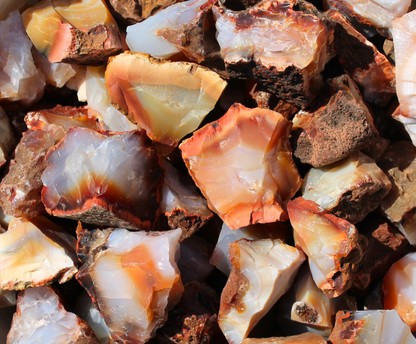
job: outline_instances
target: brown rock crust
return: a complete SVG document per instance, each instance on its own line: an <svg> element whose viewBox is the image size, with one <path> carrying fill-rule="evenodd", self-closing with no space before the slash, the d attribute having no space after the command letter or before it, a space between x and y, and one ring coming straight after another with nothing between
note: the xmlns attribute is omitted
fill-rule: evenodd
<svg viewBox="0 0 416 344"><path fill-rule="evenodd" d="M253 338L248 338L243 340L242 344L327 344L326 340L321 336L317 334L313 333L303 333L303 334L291 336L284 337L266 338L257 339Z"/></svg>
<svg viewBox="0 0 416 344"><path fill-rule="evenodd" d="M107 0L110 4L114 11L125 20L127 24L131 25L140 22L154 14L159 11L173 4L178 3L183 1L181 0Z"/></svg>
<svg viewBox="0 0 416 344"><path fill-rule="evenodd" d="M333 344L355 343L357 339L357 335L364 325L366 321L362 320L354 321L350 319L352 319L352 315L350 311L339 311L336 315L336 321L335 326L329 338L329 342Z"/></svg>
<svg viewBox="0 0 416 344"><path fill-rule="evenodd" d="M47 165L45 158L48 151L55 143L53 137L40 130L29 130L23 133L23 136L15 151L15 157L11 160L9 171L0 184L0 205L6 215L17 217L33 218L45 212L45 209L41 200L42 183L41 176Z"/></svg>
<svg viewBox="0 0 416 344"><path fill-rule="evenodd" d="M408 242L404 236L400 232L387 222L380 224L369 236L367 234L368 244L358 268L354 275L354 282L353 286L361 290L365 290L371 282L378 278L382 277L392 264L402 257L407 246Z"/></svg>
<svg viewBox="0 0 416 344"><path fill-rule="evenodd" d="M315 111L308 113L303 112L298 114L294 121L293 136L293 151L295 156L300 159L302 163L308 163L315 167L320 167L328 165L368 146L377 138L378 134L368 109L363 107L363 103L358 101L352 93L348 85L348 80L346 75L334 79L335 85L331 86L332 90L332 95L327 104L320 107Z"/></svg>
<svg viewBox="0 0 416 344"><path fill-rule="evenodd" d="M204 217L193 214L188 214L185 210L181 209L176 209L169 214L168 215L168 224L171 229L182 228L182 234L179 241L181 242L190 236L197 231L212 218L212 214L208 217Z"/></svg>

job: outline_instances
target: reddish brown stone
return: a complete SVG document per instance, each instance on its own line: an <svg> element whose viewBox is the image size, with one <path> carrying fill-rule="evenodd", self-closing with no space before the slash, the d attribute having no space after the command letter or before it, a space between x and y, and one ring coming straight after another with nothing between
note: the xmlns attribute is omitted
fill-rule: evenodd
<svg viewBox="0 0 416 344"><path fill-rule="evenodd" d="M41 180L41 176L47 165L45 158L47 152L55 143L53 137L40 130L33 131L29 130L24 133L22 138L16 149L14 158L11 162L9 172L3 179L0 185L0 204L5 214L17 217L23 217L32 218L42 214L45 210L41 200L41 193L43 185Z"/></svg>
<svg viewBox="0 0 416 344"><path fill-rule="evenodd" d="M382 277L395 261L397 261L403 254L408 242L404 236L396 229L388 223L381 223L377 229L367 236L368 240L368 244L358 268L354 275L354 287L364 291L373 280Z"/></svg>
<svg viewBox="0 0 416 344"><path fill-rule="evenodd" d="M362 152L377 162L381 157L387 149L390 144L390 140L384 138L380 136L378 136L371 144L362 150Z"/></svg>
<svg viewBox="0 0 416 344"><path fill-rule="evenodd" d="M301 160L302 163L307 163L317 167L326 166L370 145L377 137L378 133L374 125L372 117L368 109L357 94L358 90L356 86L348 76L344 75L332 80L330 86L332 95L328 103L320 107L315 112L301 112L296 115L293 121L294 141L293 146L294 155Z"/></svg>
<svg viewBox="0 0 416 344"><path fill-rule="evenodd" d="M357 333L362 329L365 324L365 320L352 321L352 313L348 311L339 311L336 316L336 323L332 333L329 338L329 342L333 344L337 344L354 343L357 338Z"/></svg>
<svg viewBox="0 0 416 344"><path fill-rule="evenodd" d="M128 25L134 24L140 22L154 14L159 11L171 5L183 1L181 0L107 0L110 4L116 13L122 17Z"/></svg>

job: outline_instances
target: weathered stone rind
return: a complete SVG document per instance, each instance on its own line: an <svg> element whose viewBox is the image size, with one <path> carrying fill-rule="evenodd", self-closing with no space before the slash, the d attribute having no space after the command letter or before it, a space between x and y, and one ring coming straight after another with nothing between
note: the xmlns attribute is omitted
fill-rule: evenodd
<svg viewBox="0 0 416 344"><path fill-rule="evenodd" d="M300 159L302 163L308 163L315 167L320 167L325 166L342 159L354 152L362 149L368 146L377 138L378 134L367 109L363 108L349 92L339 87L334 87L333 94L328 103L312 113L298 113L295 121L293 132L293 151L295 156ZM342 76L336 79L339 83L346 81L345 76Z"/></svg>
<svg viewBox="0 0 416 344"><path fill-rule="evenodd" d="M33 218L45 212L44 206L41 200L41 193L43 185L41 180L41 176L47 165L45 158L48 150L56 143L52 136L40 130L33 131L29 130L24 133L22 138L16 149L14 159L11 160L9 171L0 183L0 205L6 215L17 217Z"/></svg>
<svg viewBox="0 0 416 344"><path fill-rule="evenodd" d="M184 210L180 209L176 209L168 215L168 224L171 229L181 228L182 234L179 241L181 242L190 236L197 231L212 218L213 214L208 217L204 217L193 214L189 214Z"/></svg>
<svg viewBox="0 0 416 344"><path fill-rule="evenodd" d="M339 311L336 315L336 321L334 329L329 338L329 342L333 344L343 344L347 342L350 343L355 343L357 339L357 333L362 329L365 324L364 320L353 321L351 312L347 311Z"/></svg>

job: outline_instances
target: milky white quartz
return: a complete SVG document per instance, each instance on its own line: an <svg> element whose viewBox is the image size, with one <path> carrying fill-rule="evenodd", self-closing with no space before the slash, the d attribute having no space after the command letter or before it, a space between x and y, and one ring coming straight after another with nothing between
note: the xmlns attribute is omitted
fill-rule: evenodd
<svg viewBox="0 0 416 344"><path fill-rule="evenodd" d="M106 127L105 129L118 132L135 130L137 126L127 119L128 118L115 108L110 103L105 83L104 73L105 69L104 67L95 67L87 66L85 86L88 107L97 112L101 116L102 120Z"/></svg>
<svg viewBox="0 0 416 344"><path fill-rule="evenodd" d="M17 306L17 311L14 316L12 326L7 338L7 344L33 344L37 343L54 344L82 343L95 344L99 343L89 326L74 314L66 311L60 301L53 289L49 287L39 287L37 288L30 288L19 294Z"/></svg>
<svg viewBox="0 0 416 344"><path fill-rule="evenodd" d="M32 43L26 34L23 24L21 16L17 10L10 13L7 19L0 22L0 100L17 101L21 101L24 105L29 105L41 97L45 86L45 77L41 70L36 67L31 53Z"/></svg>
<svg viewBox="0 0 416 344"><path fill-rule="evenodd" d="M77 261L75 254L76 239L59 227L45 218L38 218L30 220L23 218L15 218L10 222L8 230L4 233L0 235L0 288L7 290L20 290L30 286L40 286L48 284L57 279L62 283L68 281L77 271L76 265Z"/></svg>
<svg viewBox="0 0 416 344"><path fill-rule="evenodd" d="M230 344L238 344L243 341L258 322L290 287L298 269L305 259L303 253L295 248L285 244L279 239L250 240L240 239L230 245L229 257L233 266L230 276L222 293L220 311L218 317L219 326Z"/></svg>
<svg viewBox="0 0 416 344"><path fill-rule="evenodd" d="M108 237L105 243L105 249L96 253L93 260L84 265L76 277L96 301L99 310L109 328L112 339L132 343L143 343L150 339L155 330L163 325L167 318L167 311L179 301L183 288L176 262L178 258L179 247L178 242L181 233L180 229L163 232L130 232L124 229L116 229Z"/></svg>
<svg viewBox="0 0 416 344"><path fill-rule="evenodd" d="M163 38L157 35L158 31L168 28L171 29L178 29L182 28L183 24L189 23L195 16L200 7L205 4L209 0L192 0L174 4L158 12L141 22L127 27L127 31L126 42L132 52L136 52L147 53L155 57L168 58L180 51L175 45L167 41Z"/></svg>

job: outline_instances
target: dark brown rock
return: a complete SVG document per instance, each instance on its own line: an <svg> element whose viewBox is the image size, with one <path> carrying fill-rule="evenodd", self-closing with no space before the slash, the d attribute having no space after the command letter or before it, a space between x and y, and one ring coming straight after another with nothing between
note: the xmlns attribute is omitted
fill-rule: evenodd
<svg viewBox="0 0 416 344"><path fill-rule="evenodd" d="M372 232L371 235L367 235L368 244L358 268L354 275L354 287L364 291L374 279L381 278L394 262L401 258L408 243L406 239L400 232L387 222L386 222L379 225L377 229Z"/></svg>
<svg viewBox="0 0 416 344"><path fill-rule="evenodd" d="M206 284L195 282L189 282L185 287L181 300L170 313L167 322L162 328L158 330L154 339L149 342L151 344L169 344L173 343L180 344L205 344L212 343L225 344L226 342L217 324L217 316L219 308L219 300L214 290Z"/></svg>
<svg viewBox="0 0 416 344"><path fill-rule="evenodd" d="M385 106L395 93L395 86L396 82L395 73L395 68L382 53L379 52L375 45L365 38L365 36L358 32L340 12L335 10L331 10L326 13L337 22L334 35L334 47L338 58L342 66L351 78L364 89L363 96L366 101L373 103L379 106Z"/></svg>
<svg viewBox="0 0 416 344"><path fill-rule="evenodd" d="M392 188L390 192L385 198L381 204L381 209L385 216L402 232L412 245L416 245L416 234L414 230L416 211L416 148L410 141L400 141L390 146L382 157L379 162L380 166L385 172L392 182Z"/></svg>
<svg viewBox="0 0 416 344"><path fill-rule="evenodd" d="M362 152L377 162L381 157L387 149L390 144L390 140L384 138L380 136L378 136L371 144L362 150Z"/></svg>
<svg viewBox="0 0 416 344"><path fill-rule="evenodd" d="M116 13L122 17L128 25L134 24L140 22L154 14L160 10L164 9L171 5L183 1L181 0L107 0Z"/></svg>
<svg viewBox="0 0 416 344"><path fill-rule="evenodd" d="M4 177L0 185L0 204L5 214L17 217L23 217L32 218L42 214L45 210L41 200L41 193L43 185L41 180L41 176L47 165L45 158L47 152L55 143L54 138L46 133L40 130L33 131L29 130L24 133L22 138L15 151L15 157L11 161L8 174Z"/></svg>
<svg viewBox="0 0 416 344"><path fill-rule="evenodd" d="M327 104L320 107L315 112L301 112L296 115L294 119L293 134L294 139L293 146L294 155L301 160L302 163L307 163L317 167L326 166L370 145L378 136L373 120L368 108L364 104L359 94L358 88L348 76L344 75L334 79L330 82L330 86L332 95Z"/></svg>
<svg viewBox="0 0 416 344"><path fill-rule="evenodd" d="M158 31L158 36L162 37L167 41L173 44L178 48L189 58L193 61L206 65L216 60L221 60L219 45L215 37L216 32L214 19L212 11L212 6L217 0L210 0L198 9L197 16L187 23L183 24L181 28L177 29L166 28Z"/></svg>

